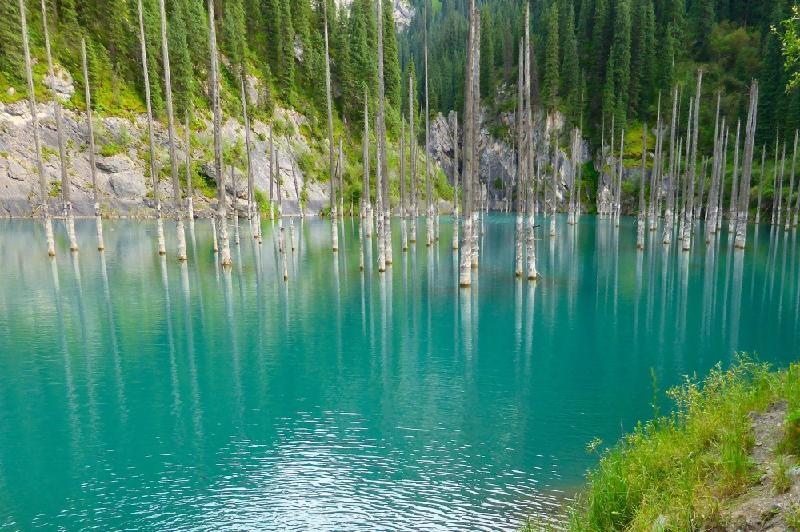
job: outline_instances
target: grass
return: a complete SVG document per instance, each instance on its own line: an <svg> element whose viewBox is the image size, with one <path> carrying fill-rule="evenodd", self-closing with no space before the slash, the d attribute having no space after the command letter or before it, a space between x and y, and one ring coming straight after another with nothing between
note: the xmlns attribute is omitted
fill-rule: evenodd
<svg viewBox="0 0 800 532"><path fill-rule="evenodd" d="M703 381L688 378L681 386L671 389L667 394L676 404L671 414L640 424L614 447L604 452L597 467L588 474L586 487L571 511L568 529L583 531L618 530L688 530L718 526L724 502L742 493L759 477L748 456L754 444L748 412L764 410L771 402L788 399L790 412L796 412L800 401L800 364L794 364L784 371L773 372L770 367L743 356L731 367L725 370L718 364ZM793 433L797 425L792 424L786 435Z"/></svg>
<svg viewBox="0 0 800 532"><path fill-rule="evenodd" d="M773 467L775 473L774 474L773 484L774 488L777 493L786 493L791 487L791 479L789 475L789 471L791 464L784 455L779 455Z"/></svg>
<svg viewBox="0 0 800 532"><path fill-rule="evenodd" d="M800 531L800 506L795 506L792 510L785 515L786 523L792 528L796 531Z"/></svg>

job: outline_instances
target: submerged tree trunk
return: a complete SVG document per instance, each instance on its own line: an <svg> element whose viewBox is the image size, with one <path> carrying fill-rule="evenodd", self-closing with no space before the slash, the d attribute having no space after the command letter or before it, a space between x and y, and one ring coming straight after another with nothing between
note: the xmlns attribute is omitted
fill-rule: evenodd
<svg viewBox="0 0 800 532"><path fill-rule="evenodd" d="M66 148L63 129L63 118L61 104L55 89L56 80L52 58L47 17L47 8L44 0L41 3L46 55L53 99L53 104L55 117L59 152L63 206L63 212L71 251L78 252L78 245L75 232L70 190L70 182L68 174Z"/></svg>
<svg viewBox="0 0 800 532"><path fill-rule="evenodd" d="M153 191L153 196L156 212L157 237L158 255L166 255L166 250L163 229L163 222L161 216L161 206L158 191L159 179L156 158L152 110L147 52L143 15L142 1L138 0L137 4L138 10L139 28L144 85L148 126L149 154L149 169L151 176Z"/></svg>
<svg viewBox="0 0 800 532"><path fill-rule="evenodd" d="M790 178L790 186L789 195L787 199L787 204L785 224L785 231L789 230L792 223L792 209L791 202L794 191L794 182L796 166L796 162L798 138L798 132L796 129L795 134L792 160Z"/></svg>
<svg viewBox="0 0 800 532"><path fill-rule="evenodd" d="M364 127L363 150L362 156L363 160L363 181L362 204L362 223L364 226L364 232L367 238L371 238L372 232L372 221L370 189L370 160L369 137L369 120L368 93L365 87L364 98L365 96L364 111Z"/></svg>
<svg viewBox="0 0 800 532"><path fill-rule="evenodd" d="M535 226L535 209L533 204L535 200L533 186L532 166L534 162L533 129L531 87L531 78L532 74L531 61L530 14L530 5L526 2L525 34L524 85L523 109L524 117L523 147L525 168L525 181L527 221L526 228L526 268L528 281L535 281L539 276L536 265Z"/></svg>
<svg viewBox="0 0 800 532"><path fill-rule="evenodd" d="M333 119L331 84L330 55L328 29L328 1L323 1L325 60L325 74L328 130L329 152L329 176L330 182L329 186L330 204L331 234L332 250L338 252L338 233L336 221L336 202L334 180L334 169L335 165L334 150Z"/></svg>
<svg viewBox="0 0 800 532"><path fill-rule="evenodd" d="M414 131L415 121L414 102L413 79L409 74L409 85L408 104L410 136L411 141L410 148L410 166L411 182L410 187L411 195L409 240L412 244L417 242L417 219L418 215L417 192L417 176L416 172L417 144Z"/></svg>
<svg viewBox="0 0 800 532"><path fill-rule="evenodd" d="M519 52L517 112L517 138L516 201L515 209L516 213L515 220L515 277L521 277L523 273L524 236L523 223L523 217L524 173L528 168L526 160L526 151L524 142L525 128L523 117L525 108L524 99L524 92L525 88L524 81L524 39L520 39Z"/></svg>
<svg viewBox="0 0 800 532"><path fill-rule="evenodd" d="M684 251L691 250L691 239L693 224L693 207L694 185L696 173L698 144L699 112L703 71L698 71L693 118L691 148L691 161L689 169L689 188L687 196L686 219L686 223L682 245Z"/></svg>
<svg viewBox="0 0 800 532"><path fill-rule="evenodd" d="M459 266L459 286L465 288L471 286L471 274L473 218L472 207L473 183L474 117L474 78L475 30L475 21L476 17L475 0L469 0L469 23L467 47L465 91L464 98L465 107L464 114L464 141L463 152L464 164L463 181L464 185L463 236Z"/></svg>
<svg viewBox="0 0 800 532"><path fill-rule="evenodd" d="M187 261L185 232L182 213L182 203L181 192L178 174L178 165L175 147L175 130L172 95L170 63L167 35L167 21L164 0L159 0L161 28L162 54L162 64L164 72L165 86L165 99L168 124L169 150L171 175L176 222L177 240L177 257L179 261Z"/></svg>
<svg viewBox="0 0 800 532"><path fill-rule="evenodd" d="M666 199L667 201L664 214L664 227L662 237L663 244L670 245L672 240L673 224L674 197L673 190L675 187L675 151L676 129L676 121L678 109L678 91L677 86L673 90L673 102L670 131L670 137L669 156L666 187Z"/></svg>
<svg viewBox="0 0 800 532"><path fill-rule="evenodd" d="M408 247L407 228L405 215L406 207L406 163L405 144L406 140L405 127L405 118L401 116L400 156L400 203L399 207L400 211L401 237L401 248L403 252L407 251Z"/></svg>
<svg viewBox="0 0 800 532"><path fill-rule="evenodd" d="M763 189L765 182L765 169L766 147L765 143L762 147L762 156L760 168L760 175L759 190L757 199L755 225L760 225L761 212L762 196Z"/></svg>
<svg viewBox="0 0 800 532"><path fill-rule="evenodd" d="M424 82L425 110L425 173L426 195L426 245L430 247L433 243L434 239L434 231L432 191L430 177L430 139L429 116L429 87L428 64L428 29L427 25L428 13L428 2L425 0L424 23ZM379 5L382 2L378 1Z"/></svg>
<svg viewBox="0 0 800 532"><path fill-rule="evenodd" d="M245 71L243 66L240 74L241 88L241 94L245 132L245 146L247 170L247 215L254 238L258 239L260 235L260 226L254 223L255 214L257 207L255 203L255 187L252 166L250 126L247 99L247 92L245 89ZM298 195L298 203L300 199Z"/></svg>
<svg viewBox="0 0 800 532"><path fill-rule="evenodd" d="M85 95L87 118L87 126L89 145L89 161L93 194L93 202L96 225L97 241L97 249L101 251L105 250L102 219L100 207L96 175L95 147L92 112L91 93L88 71L88 66L85 39L81 38L81 53Z"/></svg>
<svg viewBox="0 0 800 532"><path fill-rule="evenodd" d="M229 244L227 224L227 200L225 186L225 179L222 167L221 115L220 100L219 73L214 12L214 0L208 0L210 28L211 74L211 88L212 96L215 172L218 179L218 206L220 253L220 263L224 266L230 266L232 262Z"/></svg>
<svg viewBox="0 0 800 532"><path fill-rule="evenodd" d="M757 120L758 100L758 82L754 80L751 84L749 108L745 134L745 142L742 180L738 197L738 201L736 217L735 238L735 247L739 249L744 249L746 244L747 224L750 193L750 186L752 174L752 168Z"/></svg>
<svg viewBox="0 0 800 532"><path fill-rule="evenodd" d="M27 18L24 0L19 0L19 6L24 57L28 96L28 101L32 119L32 130L37 168L39 176L39 183L41 199L41 208L45 229L48 256L52 257L56 256L54 238L51 218L49 213L47 176L42 162L41 147L39 133L39 125L36 104L27 27Z"/></svg>
<svg viewBox="0 0 800 532"><path fill-rule="evenodd" d="M471 267L477 270L479 263L479 236L483 230L480 217L480 200L483 196L480 180L478 143L480 124L480 51L481 33L480 12L476 9L474 13L473 48L473 86L472 90L473 104L473 119L474 123L471 132L473 138L471 154L472 160L472 169L470 178L473 182L473 191L478 193L479 203L479 208L475 210L473 202L472 210L473 220L471 254Z"/></svg>
<svg viewBox="0 0 800 532"><path fill-rule="evenodd" d="M452 249L457 251L459 247L459 211L458 207L459 203L459 148L458 121L457 112L451 112L452 132L453 150L454 148L453 161L454 187L453 204L453 226Z"/></svg>
<svg viewBox="0 0 800 532"><path fill-rule="evenodd" d="M637 250L644 250L644 234L646 222L646 216L645 212L646 208L645 198L646 170L647 148L647 126L644 122L642 137L642 151L641 176L639 190L639 204L637 220Z"/></svg>
<svg viewBox="0 0 800 532"><path fill-rule="evenodd" d="M187 194L187 216L190 226L190 232L194 232L194 219L193 196L192 171L191 162L191 140L190 117L189 111L187 110L185 118L185 167Z"/></svg>
<svg viewBox="0 0 800 532"><path fill-rule="evenodd" d="M729 220L728 229L729 233L734 234L735 232L737 216L736 211L738 187L739 155L739 149L741 129L741 123L740 119L737 123L736 143L734 149L734 160L729 211Z"/></svg>

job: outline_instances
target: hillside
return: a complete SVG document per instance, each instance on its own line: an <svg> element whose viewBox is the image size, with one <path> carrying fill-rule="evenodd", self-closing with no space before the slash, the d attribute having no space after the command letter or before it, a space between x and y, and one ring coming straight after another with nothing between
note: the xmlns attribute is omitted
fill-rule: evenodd
<svg viewBox="0 0 800 532"><path fill-rule="evenodd" d="M321 208L328 178L324 83L318 82L324 73L323 5L315 0L228 0L216 4L218 36L221 54L223 111L230 123L224 139L226 162L242 172L245 167L242 110L239 87L240 72L246 72L250 116L253 131L257 188L266 194L269 182L266 141L270 128L277 139L282 181L298 181L297 187L284 186L284 197L298 212L302 195L314 214ZM98 139L100 154L123 158L122 167L131 172L130 179L140 183L135 192L137 207L145 207L152 192L146 169L146 153L142 127L145 106L136 2L132 0L47 0L53 55L60 78L58 92L67 110L68 149L74 179L84 183L89 180L83 112L85 105L80 60L80 38L86 38L94 110L103 138ZM342 139L345 155L345 203L358 202L361 194L364 87L371 103L377 93L376 28L374 2L359 0L329 4L329 10L336 141ZM214 177L203 164L208 161L209 93L208 23L204 0L167 0L170 58L177 120L182 124L187 113L191 114L193 182L210 193ZM21 207L34 192L34 165L23 126L29 114L21 103L25 96L18 0L0 0L0 106L0 162L6 214L20 214ZM408 23L413 13L407 2L384 0L385 80L386 84L390 175L398 175L401 89L395 11ZM53 96L46 84L41 8L37 2L26 3L37 95L44 127L45 155L56 147L47 102ZM153 108L157 119L165 123L158 9L157 0L143 0ZM101 175L101 183L114 212L130 212L130 206ZM434 175L436 194L447 199L452 194L440 173ZM158 134L157 158L167 160L166 135ZM47 166L53 182L58 174L56 160ZM161 164L162 184L167 191L167 164Z"/></svg>

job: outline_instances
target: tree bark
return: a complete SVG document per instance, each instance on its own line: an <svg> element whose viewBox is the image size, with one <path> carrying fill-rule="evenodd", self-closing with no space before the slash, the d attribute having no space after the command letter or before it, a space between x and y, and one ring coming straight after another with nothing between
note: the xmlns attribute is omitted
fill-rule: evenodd
<svg viewBox="0 0 800 532"><path fill-rule="evenodd" d="M45 41L45 47L49 74L52 85L53 103L56 124L60 163L63 210L67 232L70 244L70 251L78 252L78 245L75 232L70 190L70 182L68 174L66 147L64 137L63 115L60 101L55 90L55 74L52 58L47 17L47 9L45 0L41 0L42 18Z"/></svg>
<svg viewBox="0 0 800 532"><path fill-rule="evenodd" d="M162 56L165 84L165 99L168 123L168 128L170 163L176 221L177 241L178 248L177 257L179 261L187 261L185 232L182 213L182 202L178 171L178 165L175 146L175 130L172 95L170 61L167 34L167 21L164 0L159 0L161 28Z"/></svg>
<svg viewBox="0 0 800 532"><path fill-rule="evenodd" d="M333 117L331 85L330 57L328 27L328 16L327 1L323 1L325 60L325 70L326 92L328 132L329 150L329 175L330 183L329 187L330 201L331 234L332 248L333 252L338 252L338 233L336 221L336 202L334 176L335 159L334 154L333 121Z"/></svg>
<svg viewBox="0 0 800 532"><path fill-rule="evenodd" d="M464 100L465 104L464 119L464 146L463 150L464 164L464 179L463 238L461 246L461 253L459 265L459 284L461 288L471 287L471 268L473 220L472 209L473 177L473 159L474 99L473 95L474 87L474 60L475 20L475 0L469 0L469 23L467 47L465 91Z"/></svg>
<svg viewBox="0 0 800 532"><path fill-rule="evenodd" d="M101 214L96 176L95 145L94 137L90 83L88 73L88 66L85 39L81 38L81 53L87 117L87 126L89 145L89 160L93 193L94 212L96 224L96 231L98 243L97 247L99 251L103 251L105 246L104 244L103 227Z"/></svg>
<svg viewBox="0 0 800 532"><path fill-rule="evenodd" d="M211 80L213 117L215 168L216 175L218 179L218 207L220 251L220 262L222 266L232 266L232 261L229 244L227 221L227 199L225 187L225 178L222 169L221 113L220 102L219 72L214 13L214 0L208 0L210 28Z"/></svg>
<svg viewBox="0 0 800 532"><path fill-rule="evenodd" d="M48 198L48 179L42 162L38 115L37 114L28 35L27 26L27 18L24 0L19 0L19 6L27 86L29 107L32 119L32 130L37 168L39 176L39 183L41 199L41 208L45 231L48 256L52 257L56 256L54 238L51 218L49 213Z"/></svg>
<svg viewBox="0 0 800 532"><path fill-rule="evenodd" d="M153 189L153 196L156 212L157 237L158 255L166 255L166 250L163 229L163 223L161 215L161 206L158 191L159 178L156 158L153 121L148 64L147 57L147 48L144 27L142 1L138 0L137 4L138 10L140 44L141 46L141 54L145 92L146 107L148 124L149 155L150 159L149 164Z"/></svg>
<svg viewBox="0 0 800 532"><path fill-rule="evenodd" d="M644 250L644 234L646 222L646 205L645 198L646 170L647 148L647 124L644 122L642 132L642 148L641 175L639 191L639 204L637 222L637 250Z"/></svg>

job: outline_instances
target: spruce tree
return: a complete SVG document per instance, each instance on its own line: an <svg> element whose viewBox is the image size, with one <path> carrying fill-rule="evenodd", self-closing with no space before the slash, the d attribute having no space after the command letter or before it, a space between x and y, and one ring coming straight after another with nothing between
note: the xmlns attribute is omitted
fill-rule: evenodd
<svg viewBox="0 0 800 532"><path fill-rule="evenodd" d="M563 48L561 75L562 86L561 94L565 95L568 107L567 111L572 118L573 123L576 123L580 112L579 64L577 41L575 32L573 4L568 2L564 28L564 34L562 38Z"/></svg>
<svg viewBox="0 0 800 532"><path fill-rule="evenodd" d="M488 98L493 94L494 90L495 77L494 72L494 47L491 12L490 13L488 6L483 9L481 16L481 30L480 34L481 38L480 46L481 50L480 55L480 94L481 98Z"/></svg>
<svg viewBox="0 0 800 532"><path fill-rule="evenodd" d="M555 109L557 105L557 101L559 85L559 36L558 32L559 16L558 8L556 3L551 5L548 15L546 48L545 51L545 67L542 91L543 104L548 111Z"/></svg>
<svg viewBox="0 0 800 532"><path fill-rule="evenodd" d="M177 115L183 117L189 109L194 88L193 68L188 47L185 18L183 11L184 6L180 0L170 3L172 9L169 15L169 38L170 59L172 67L174 96Z"/></svg>
<svg viewBox="0 0 800 532"><path fill-rule="evenodd" d="M23 79L23 59L22 55L21 22L19 10L15 2L8 0L0 0L0 18L3 22L0 25L0 73L4 75L11 81L22 83Z"/></svg>
<svg viewBox="0 0 800 532"><path fill-rule="evenodd" d="M388 101L388 106L398 111L402 100L402 92L397 39L392 0L382 0L383 26L384 70L385 96Z"/></svg>
<svg viewBox="0 0 800 532"><path fill-rule="evenodd" d="M278 84L288 101L294 84L294 68L295 58L294 51L295 37L291 14L290 3L291 0L278 0L280 4L281 14L280 13L281 25L279 37L280 55L281 62L278 65L280 69L277 76Z"/></svg>

